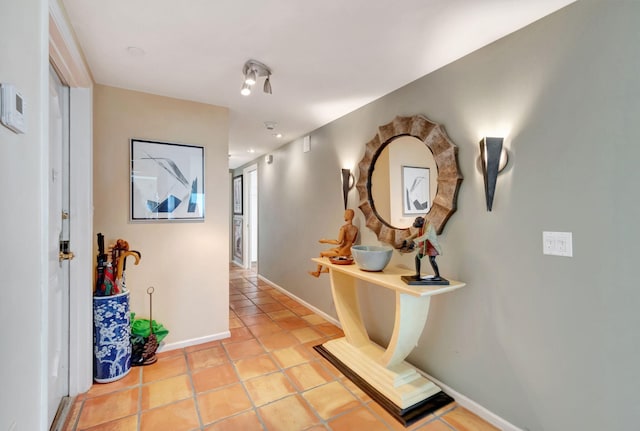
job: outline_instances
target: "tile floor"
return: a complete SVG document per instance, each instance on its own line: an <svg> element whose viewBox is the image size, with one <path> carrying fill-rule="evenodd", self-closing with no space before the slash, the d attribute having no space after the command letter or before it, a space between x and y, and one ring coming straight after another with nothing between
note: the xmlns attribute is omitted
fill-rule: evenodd
<svg viewBox="0 0 640 431"><path fill-rule="evenodd" d="M157 364L143 367L134 367L126 377L110 384L94 384L88 392L77 397L68 418L65 431L255 431L313 431L402 430L406 429L313 350L313 346L343 335L340 329L256 277L254 273L230 266L230 338L177 350L160 353ZM425 431L481 431L498 429L453 402L407 429Z"/></svg>

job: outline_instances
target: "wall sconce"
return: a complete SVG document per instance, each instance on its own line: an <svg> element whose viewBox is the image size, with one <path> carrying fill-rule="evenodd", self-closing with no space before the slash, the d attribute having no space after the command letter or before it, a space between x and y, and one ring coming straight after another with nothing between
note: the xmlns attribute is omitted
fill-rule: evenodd
<svg viewBox="0 0 640 431"><path fill-rule="evenodd" d="M354 187L355 181L354 177L350 170L351 169L341 168L342 187L345 211L347 209L347 205L348 195L349 191Z"/></svg>
<svg viewBox="0 0 640 431"><path fill-rule="evenodd" d="M504 138L498 137L485 137L480 142L480 156L484 180L487 211L491 211L494 197L498 173L504 169L508 161L508 155L506 151L503 147Z"/></svg>
<svg viewBox="0 0 640 431"><path fill-rule="evenodd" d="M248 60L243 67L244 80L241 91L242 95L246 96L250 95L253 85L255 85L259 77L266 77L263 88L263 91L268 94L272 94L272 90L270 82L271 71L269 67L262 63L255 60Z"/></svg>

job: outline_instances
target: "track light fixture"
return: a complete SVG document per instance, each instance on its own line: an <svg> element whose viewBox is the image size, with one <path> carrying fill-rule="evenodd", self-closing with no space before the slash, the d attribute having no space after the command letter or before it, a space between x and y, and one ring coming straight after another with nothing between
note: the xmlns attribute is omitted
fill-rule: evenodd
<svg viewBox="0 0 640 431"><path fill-rule="evenodd" d="M266 77L263 88L263 91L268 94L272 94L272 90L270 82L271 71L269 67L262 63L251 59L244 64L243 68L244 80L241 92L242 95L247 96L251 93L252 86L256 84L258 77Z"/></svg>

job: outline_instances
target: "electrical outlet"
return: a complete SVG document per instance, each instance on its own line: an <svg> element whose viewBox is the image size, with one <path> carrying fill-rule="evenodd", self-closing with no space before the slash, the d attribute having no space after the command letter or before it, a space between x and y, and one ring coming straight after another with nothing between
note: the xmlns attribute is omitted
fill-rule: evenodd
<svg viewBox="0 0 640 431"><path fill-rule="evenodd" d="M572 238L572 232L543 232L543 254L548 255L554 255L558 256L571 257L573 256Z"/></svg>

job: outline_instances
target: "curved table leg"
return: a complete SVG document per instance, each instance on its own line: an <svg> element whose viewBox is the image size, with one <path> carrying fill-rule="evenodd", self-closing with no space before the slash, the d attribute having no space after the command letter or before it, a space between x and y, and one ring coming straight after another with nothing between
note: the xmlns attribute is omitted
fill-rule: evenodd
<svg viewBox="0 0 640 431"><path fill-rule="evenodd" d="M366 346L371 342L361 316L356 287L356 280L348 275L335 271L330 271L331 284L333 297L338 317L347 340L352 345L358 347Z"/></svg>
<svg viewBox="0 0 640 431"><path fill-rule="evenodd" d="M401 363L415 347L426 323L430 302L430 297L418 297L396 292L396 303L394 328L392 337L386 350L380 359L383 366L389 368Z"/></svg>

